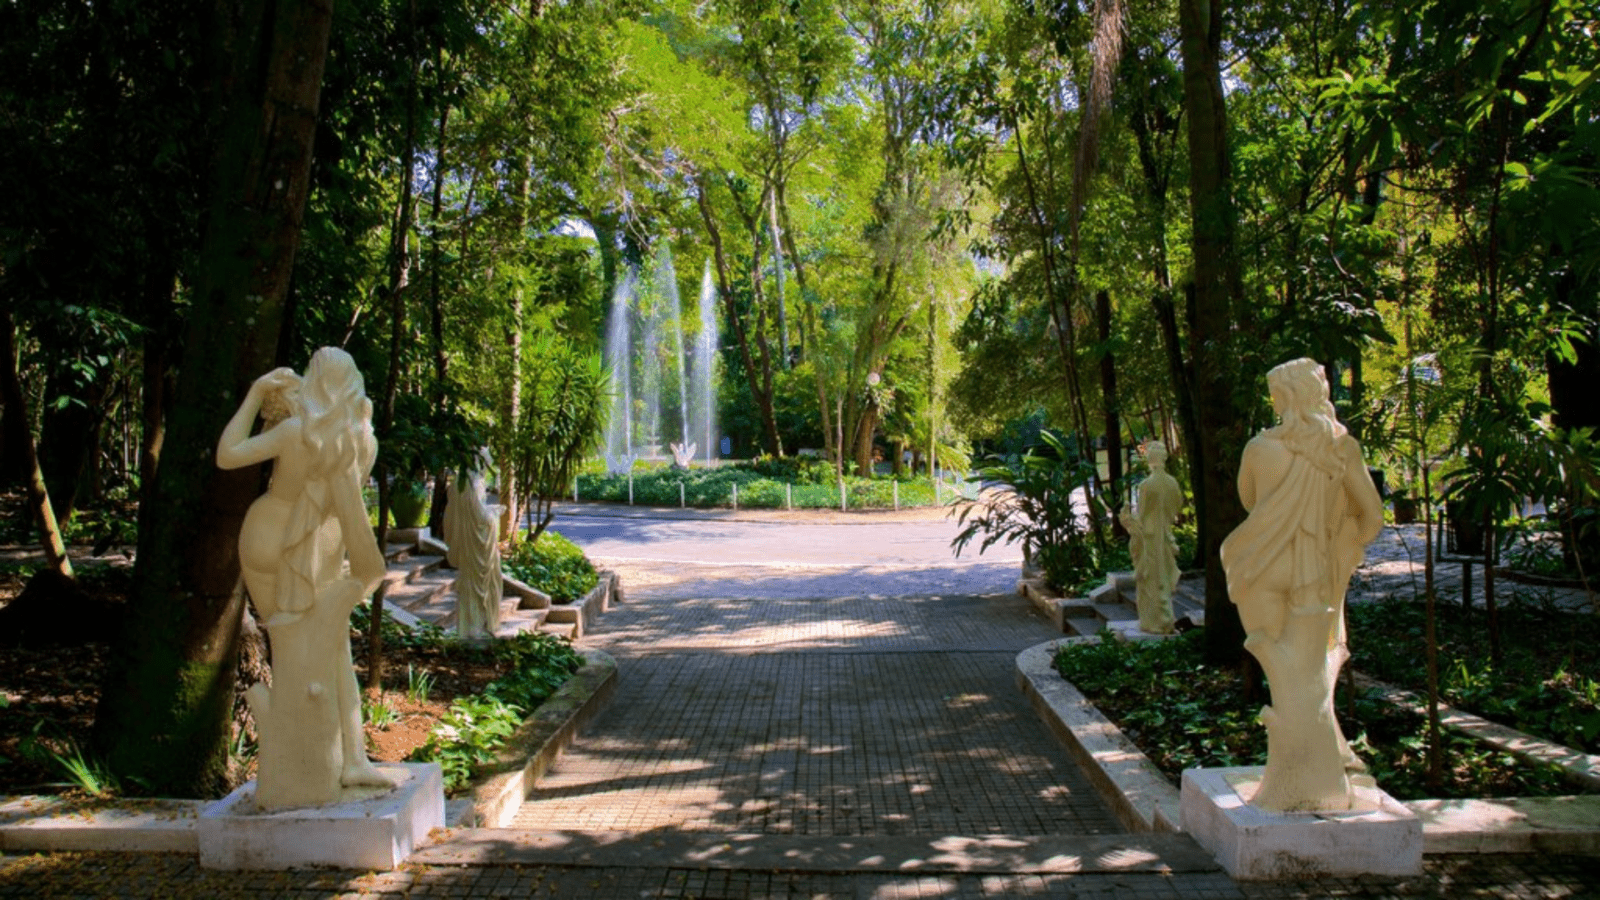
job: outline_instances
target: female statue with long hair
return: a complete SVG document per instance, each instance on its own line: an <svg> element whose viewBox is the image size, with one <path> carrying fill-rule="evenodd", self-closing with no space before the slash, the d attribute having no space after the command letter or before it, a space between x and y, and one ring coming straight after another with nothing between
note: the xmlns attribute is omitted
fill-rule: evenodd
<svg viewBox="0 0 1600 900"><path fill-rule="evenodd" d="M1259 434L1246 445L1240 464L1239 490L1248 518L1224 540L1221 550L1230 596L1237 606L1247 638L1244 645L1260 663L1270 685L1272 703L1260 712L1268 734L1268 760L1259 790L1249 802L1271 811L1332 811L1353 809L1358 803L1352 784L1371 783L1360 760L1351 752L1334 715L1333 690L1340 667L1348 657L1343 612L1348 581L1382 526L1382 505L1356 442L1337 420L1322 366L1304 357L1275 367L1266 376L1272 401L1282 423Z"/></svg>
<svg viewBox="0 0 1600 900"><path fill-rule="evenodd" d="M366 757L359 694L350 653L347 625L351 611L380 581L386 569L367 516L361 492L377 452L363 380L348 353L326 346L314 353L303 379L284 367L257 378L219 440L216 462L225 470L268 461L274 462L269 488L248 510L240 533L240 560L244 583L271 639L273 684L253 686L246 695L261 732L256 802L263 809L325 804L346 798L346 789L393 787L393 782ZM261 434L249 434L258 413L266 420ZM341 572L348 555L349 575Z"/></svg>

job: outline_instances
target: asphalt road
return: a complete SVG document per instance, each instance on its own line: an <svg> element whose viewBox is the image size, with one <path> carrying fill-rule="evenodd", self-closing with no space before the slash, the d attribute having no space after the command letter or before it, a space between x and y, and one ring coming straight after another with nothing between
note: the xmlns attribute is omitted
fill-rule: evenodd
<svg viewBox="0 0 1600 900"><path fill-rule="evenodd" d="M596 563L622 572L625 584L672 592L675 584L686 596L801 597L890 596L1004 593L1014 589L1022 558L1020 547L996 544L981 555L971 545L957 558L950 546L959 525L942 510L803 512L658 509L601 504L563 504L551 528L577 543Z"/></svg>

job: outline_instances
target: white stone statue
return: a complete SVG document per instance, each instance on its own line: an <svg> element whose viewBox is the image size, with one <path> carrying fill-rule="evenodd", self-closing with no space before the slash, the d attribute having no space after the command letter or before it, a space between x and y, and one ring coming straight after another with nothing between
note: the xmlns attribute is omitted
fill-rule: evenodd
<svg viewBox="0 0 1600 900"><path fill-rule="evenodd" d="M697 451L697 444L689 441L686 445L674 442L668 445L674 458L674 467L680 469L689 469Z"/></svg>
<svg viewBox="0 0 1600 900"><path fill-rule="evenodd" d="M457 598L457 633L465 639L491 639L500 622L500 603L503 593L499 536L498 510L485 503L485 485L481 465L461 478L450 477L447 487L448 496L444 524L448 563L458 570L455 587Z"/></svg>
<svg viewBox="0 0 1600 900"><path fill-rule="evenodd" d="M358 687L350 654L349 615L376 587L386 570L361 495L376 453L364 383L349 354L327 346L314 353L303 379L284 367L257 378L223 432L217 448L217 464L225 470L273 460L271 484L247 511L238 544L244 583L270 635L272 686L257 684L246 693L260 732L256 806L264 810L327 804L392 786L394 782L371 763L366 754ZM266 419L262 433L250 436L258 412Z"/></svg>
<svg viewBox="0 0 1600 900"><path fill-rule="evenodd" d="M1351 752L1334 715L1333 692L1339 669L1348 657L1343 612L1348 581L1382 526L1382 505L1356 442L1336 418L1322 366L1304 357L1275 367L1267 376L1272 402L1282 422L1251 439L1242 455L1238 486L1248 518L1224 540L1221 551L1232 601L1237 605L1246 635L1245 647L1258 659L1270 684L1271 702L1260 714L1268 735L1268 763L1251 804L1268 811L1336 811L1360 808L1353 784L1371 786L1364 764Z"/></svg>
<svg viewBox="0 0 1600 900"><path fill-rule="evenodd" d="M1140 629L1151 634L1173 634L1175 624L1171 601L1180 574L1177 562L1177 546L1171 529L1183 504L1183 495L1176 480L1164 469L1168 454L1163 442L1153 441L1146 445L1144 452L1151 474L1140 483L1132 510L1124 508L1119 519L1130 535L1130 551L1135 569L1137 605Z"/></svg>

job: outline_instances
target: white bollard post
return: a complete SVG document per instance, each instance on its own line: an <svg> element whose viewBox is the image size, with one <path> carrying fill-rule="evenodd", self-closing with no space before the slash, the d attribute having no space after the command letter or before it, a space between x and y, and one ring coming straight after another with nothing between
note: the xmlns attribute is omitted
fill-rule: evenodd
<svg viewBox="0 0 1600 900"><path fill-rule="evenodd" d="M738 508L738 485L736 482L731 485L732 489L731 495L732 497L732 507L736 512Z"/></svg>
<svg viewBox="0 0 1600 900"><path fill-rule="evenodd" d="M785 506L786 510L792 510L792 483L786 482L785 486L786 490L786 501Z"/></svg>
<svg viewBox="0 0 1600 900"><path fill-rule="evenodd" d="M845 484L844 480L842 478L838 481L841 505L841 511L847 511L847 498Z"/></svg>
<svg viewBox="0 0 1600 900"><path fill-rule="evenodd" d="M578 482L575 477L573 484L573 502L575 503L579 502L579 493Z"/></svg>
<svg viewBox="0 0 1600 900"><path fill-rule="evenodd" d="M628 477L628 503L631 507L634 503L634 479L631 470Z"/></svg>
<svg viewBox="0 0 1600 900"><path fill-rule="evenodd" d="M680 486L680 508L686 508L685 489L684 482L680 481L679 488Z"/></svg>
<svg viewBox="0 0 1600 900"><path fill-rule="evenodd" d="M899 507L898 486L898 480L892 481L893 499L893 504L894 510L898 511Z"/></svg>

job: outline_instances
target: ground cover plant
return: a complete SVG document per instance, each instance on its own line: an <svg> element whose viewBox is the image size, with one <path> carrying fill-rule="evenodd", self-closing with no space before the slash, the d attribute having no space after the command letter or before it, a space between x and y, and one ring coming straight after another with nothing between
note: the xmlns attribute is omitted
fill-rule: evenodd
<svg viewBox="0 0 1600 900"><path fill-rule="evenodd" d="M632 471L632 502L639 505L704 508L732 507L737 487L737 505L742 508L782 509L787 508L838 509L841 505L839 481L831 464L810 459L771 459L681 470L667 465L637 464ZM843 504L849 509L884 508L939 505L956 497L956 490L948 486L940 487L937 500L935 488L926 478L864 477L845 475ZM583 500L627 503L630 499L629 475L590 471L577 479L579 498Z"/></svg>
<svg viewBox="0 0 1600 900"><path fill-rule="evenodd" d="M559 533L545 531L535 540L519 540L502 562L503 571L524 583L535 586L549 594L554 603L572 603L588 594L598 582L598 573L581 549Z"/></svg>
<svg viewBox="0 0 1600 900"><path fill-rule="evenodd" d="M1445 703L1549 740L1590 753L1600 753L1600 619L1591 614L1572 614L1527 603L1513 603L1498 611L1503 650L1500 665L1492 666L1486 640L1486 613L1481 609L1465 610L1453 602L1436 604L1441 695ZM1426 684L1423 656L1424 613L1420 603L1395 600L1350 607L1352 665L1366 674L1421 694Z"/></svg>
<svg viewBox="0 0 1600 900"><path fill-rule="evenodd" d="M1064 645L1054 658L1057 671L1076 686L1147 755L1176 786L1184 768L1264 764L1266 757L1266 731L1254 720L1264 700L1247 701L1238 671L1205 664L1203 634L1198 629L1168 640L1139 642L1104 639L1097 644ZM1458 735L1446 735L1449 763L1441 789L1426 786L1425 718L1342 689L1336 701L1342 727L1380 785L1398 799L1563 795L1575 791L1553 767L1524 764L1505 753L1492 751Z"/></svg>

